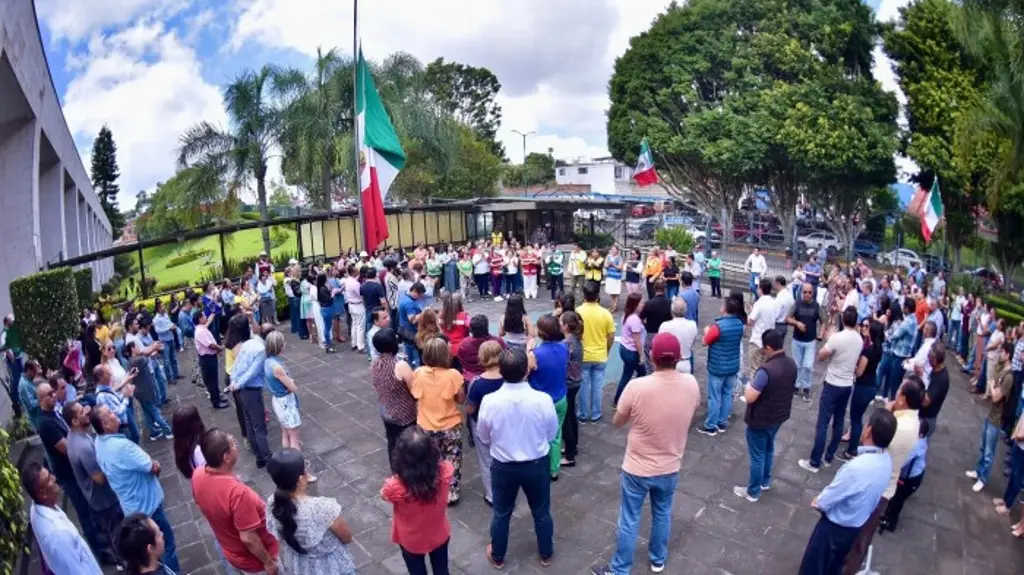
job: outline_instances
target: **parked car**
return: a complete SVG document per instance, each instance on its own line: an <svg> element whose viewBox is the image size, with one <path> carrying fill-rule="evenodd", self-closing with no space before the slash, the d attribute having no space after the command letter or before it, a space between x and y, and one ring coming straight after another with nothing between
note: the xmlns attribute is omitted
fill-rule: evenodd
<svg viewBox="0 0 1024 575"><path fill-rule="evenodd" d="M880 260L881 261L892 266L899 266L909 268L915 264L924 265L921 259L914 251L903 248L898 248L881 255Z"/></svg>
<svg viewBox="0 0 1024 575"><path fill-rule="evenodd" d="M948 273L952 272L952 269L949 261L937 256L930 254L925 254L920 256L927 273L931 274L935 274L941 271Z"/></svg>
<svg viewBox="0 0 1024 575"><path fill-rule="evenodd" d="M746 223L736 222L732 226L732 240L739 240L748 243L754 243L760 241L766 232L765 226L756 224L752 227ZM721 236L723 234L722 223L716 223L712 225L712 230Z"/></svg>
<svg viewBox="0 0 1024 575"><path fill-rule="evenodd" d="M881 252L881 248L877 243L867 240L857 239L854 244L854 250L855 254L864 258L873 259L877 259Z"/></svg>
<svg viewBox="0 0 1024 575"><path fill-rule="evenodd" d="M797 246L799 251L804 252L824 250L829 251L840 251L842 247L841 243L835 235L829 232L815 232L797 236Z"/></svg>
<svg viewBox="0 0 1024 575"><path fill-rule="evenodd" d="M695 245L700 246L706 245L708 234L703 230L690 229L689 232L695 241ZM710 239L710 247L715 248L720 248L722 243L721 240L721 234L712 229Z"/></svg>
<svg viewBox="0 0 1024 575"><path fill-rule="evenodd" d="M976 268L978 269L963 272L982 281L987 288L996 290L1001 289L1003 282L1003 275L996 271L988 268Z"/></svg>

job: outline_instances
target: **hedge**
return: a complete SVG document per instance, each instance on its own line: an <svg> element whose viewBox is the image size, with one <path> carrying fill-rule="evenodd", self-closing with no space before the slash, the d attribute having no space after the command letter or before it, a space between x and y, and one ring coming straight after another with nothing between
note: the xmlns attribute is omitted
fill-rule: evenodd
<svg viewBox="0 0 1024 575"><path fill-rule="evenodd" d="M91 268L87 267L74 271L74 279L76 287L78 306L81 310L93 302L93 292L92 287L93 277Z"/></svg>
<svg viewBox="0 0 1024 575"><path fill-rule="evenodd" d="M80 308L76 291L75 274L71 268L60 268L18 278L10 282L9 289L13 310L19 324L26 327L22 331L25 352L49 369L59 368L58 349L69 339L75 338L80 332Z"/></svg>
<svg viewBox="0 0 1024 575"><path fill-rule="evenodd" d="M212 252L212 250L192 250L170 258L166 263L164 267L168 269L189 263L190 263L204 257L208 257Z"/></svg>
<svg viewBox="0 0 1024 575"><path fill-rule="evenodd" d="M10 460L10 449L11 439L6 432L0 429L0 573L7 574L13 573L19 557L24 550L28 525L18 471Z"/></svg>
<svg viewBox="0 0 1024 575"><path fill-rule="evenodd" d="M1004 296L992 295L985 298L985 301L997 308L997 310L1007 312L1018 315L1024 316L1024 304L1022 304L1018 301L1010 299Z"/></svg>

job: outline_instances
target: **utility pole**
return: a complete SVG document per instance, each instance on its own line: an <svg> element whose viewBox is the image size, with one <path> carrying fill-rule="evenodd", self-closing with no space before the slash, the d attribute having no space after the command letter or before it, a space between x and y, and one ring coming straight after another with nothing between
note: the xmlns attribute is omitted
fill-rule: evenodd
<svg viewBox="0 0 1024 575"><path fill-rule="evenodd" d="M526 159L527 155L526 151L527 147L527 136L536 134L536 131L530 131L525 133L517 130L512 130L512 132L521 136L523 144L523 163L522 176L524 191L525 194L528 187L527 182Z"/></svg>

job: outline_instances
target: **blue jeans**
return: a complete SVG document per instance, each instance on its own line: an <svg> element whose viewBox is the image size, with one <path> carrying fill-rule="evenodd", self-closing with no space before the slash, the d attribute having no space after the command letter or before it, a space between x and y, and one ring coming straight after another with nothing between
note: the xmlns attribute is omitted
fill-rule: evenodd
<svg viewBox="0 0 1024 575"><path fill-rule="evenodd" d="M977 382L975 386L975 390L979 393L984 392L986 387L987 381L987 371L988 367L987 358L983 359Z"/></svg>
<svg viewBox="0 0 1024 575"><path fill-rule="evenodd" d="M864 415L874 398L876 387L868 385L862 385L860 386L854 386L850 403L850 438L847 453L851 455L856 455L859 444L860 436L863 430L863 419Z"/></svg>
<svg viewBox="0 0 1024 575"><path fill-rule="evenodd" d="M708 409L704 426L708 429L726 425L732 409L732 394L737 381L736 375L724 376L718 376L709 373L707 386L708 400Z"/></svg>
<svg viewBox="0 0 1024 575"><path fill-rule="evenodd" d="M650 494L652 520L648 548L649 559L652 564L664 565L667 559L668 543L671 527L671 512L674 493L678 480L678 473L673 473L650 477L639 477L623 471L622 475L619 517L617 524L617 540L616 551L610 565L612 572L618 575L628 575L631 571L642 509L645 498Z"/></svg>
<svg viewBox="0 0 1024 575"><path fill-rule="evenodd" d="M950 325L948 333L949 337L949 344L952 349L957 350L960 338L961 338L961 328L962 320L950 320Z"/></svg>
<svg viewBox="0 0 1024 575"><path fill-rule="evenodd" d="M995 455L999 434L999 430L998 426L993 424L986 418L983 423L979 453L979 459L975 470L981 483L988 483L989 475L992 463Z"/></svg>
<svg viewBox="0 0 1024 575"><path fill-rule="evenodd" d="M127 428L125 435L131 440L137 444L141 441L141 436L140 431L135 416L135 410L134 406L136 402L133 399L129 404L126 409L127 422L125 426Z"/></svg>
<svg viewBox="0 0 1024 575"><path fill-rule="evenodd" d="M297 297L289 297L289 309L290 329L290 333L295 334L299 334L300 332L301 317L300 310L301 300Z"/></svg>
<svg viewBox="0 0 1024 575"><path fill-rule="evenodd" d="M582 422L593 421L598 421L602 416L601 410L602 388L605 382L606 362L582 362L582 379L580 391L578 396L577 415L578 420Z"/></svg>
<svg viewBox="0 0 1024 575"><path fill-rule="evenodd" d="M670 301L679 294L680 289L679 285L666 285L666 296Z"/></svg>
<svg viewBox="0 0 1024 575"><path fill-rule="evenodd" d="M515 507L515 502L520 488L525 493L532 515L538 543L538 553L542 559L549 559L553 554L553 522L550 511L550 491L549 458L545 456L535 460L524 462L501 462L496 460L492 462L493 512L490 525L492 556L496 561L504 561L507 546L510 520Z"/></svg>
<svg viewBox="0 0 1024 575"><path fill-rule="evenodd" d="M750 471L747 488L747 493L752 497L758 497L763 488L770 487L771 483L775 444L775 436L783 423L779 423L763 428L752 428L748 426L746 430L746 439L750 464Z"/></svg>
<svg viewBox="0 0 1024 575"><path fill-rule="evenodd" d="M420 359L418 349L414 343L407 342L403 342L403 347L407 357L406 360L413 369L419 367L420 363Z"/></svg>
<svg viewBox="0 0 1024 575"><path fill-rule="evenodd" d="M643 377L647 374L645 368L641 360L640 354L636 351L627 350L620 342L619 347L620 356L623 362L623 370L615 394L613 403L617 404L620 397L623 391L635 372L637 377Z"/></svg>
<svg viewBox="0 0 1024 575"><path fill-rule="evenodd" d="M760 274L755 274L750 274L749 287L755 301L758 297L758 284L760 280Z"/></svg>
<svg viewBox="0 0 1024 575"><path fill-rule="evenodd" d="M167 381L165 373L161 362L155 361L151 363L156 383L157 401L157 405L161 406L165 404L167 400L167 393L166 389Z"/></svg>
<svg viewBox="0 0 1024 575"><path fill-rule="evenodd" d="M165 547L162 562L175 573L180 573L181 569L176 554L176 544L173 530L165 513L162 504L149 516L158 527L163 534Z"/></svg>
<svg viewBox="0 0 1024 575"><path fill-rule="evenodd" d="M815 432L815 439L810 458L811 465L815 467L821 467L823 451L825 461L831 462L839 446L843 433L845 413L852 391L852 387L837 387L825 381L820 399ZM832 426L832 436L826 452L826 442L830 421Z"/></svg>
<svg viewBox="0 0 1024 575"><path fill-rule="evenodd" d="M321 307L321 315L324 326L323 330L324 332L323 337L325 347L330 347L332 342L331 337L333 318L334 316L333 307L325 309Z"/></svg>
<svg viewBox="0 0 1024 575"><path fill-rule="evenodd" d="M164 370L166 375L167 375L173 380L179 379L179 375L177 357L177 348L173 341L163 341L164 346L161 352Z"/></svg>
<svg viewBox="0 0 1024 575"><path fill-rule="evenodd" d="M804 342L792 339L792 352L794 361L798 369L797 373L796 388L802 390L808 390L811 386L816 353L816 341Z"/></svg>
<svg viewBox="0 0 1024 575"><path fill-rule="evenodd" d="M882 357L877 367L875 376L876 384L876 395L886 396L886 387L893 357L890 352L883 352Z"/></svg>
<svg viewBox="0 0 1024 575"><path fill-rule="evenodd" d="M156 404L150 401L138 401L139 405L142 411L144 419L150 430L150 438L164 435L172 433L170 426L163 417L159 409Z"/></svg>
<svg viewBox="0 0 1024 575"><path fill-rule="evenodd" d="M894 400L897 392L902 383L905 372L903 366L903 362L906 358L893 355L890 360L888 373L886 377L882 391L882 395L889 400Z"/></svg>

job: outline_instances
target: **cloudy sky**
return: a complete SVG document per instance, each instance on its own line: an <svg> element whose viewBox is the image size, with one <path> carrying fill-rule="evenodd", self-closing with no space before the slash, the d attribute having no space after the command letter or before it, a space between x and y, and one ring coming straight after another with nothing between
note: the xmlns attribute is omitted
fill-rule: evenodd
<svg viewBox="0 0 1024 575"><path fill-rule="evenodd" d="M220 89L243 69L269 63L307 68L318 47L352 49L352 0L35 0L51 69L71 129L87 166L92 140L104 123L110 127L118 144L123 207L133 207L135 195L172 175L178 136L199 119L224 124ZM360 3L361 35L366 55L376 60L401 49L426 62L438 57L490 68L504 85L500 97L505 117L500 136L513 163L522 160L522 139L511 130L536 133L528 138L527 152L553 148L557 158L592 157L606 154L605 111L608 106L606 87L615 58L627 49L629 38L646 29L669 0L407 0L364 0ZM865 0L886 20L907 0ZM877 74L888 88L896 89L887 61L879 61Z"/></svg>

